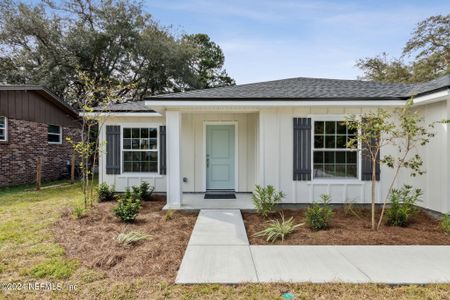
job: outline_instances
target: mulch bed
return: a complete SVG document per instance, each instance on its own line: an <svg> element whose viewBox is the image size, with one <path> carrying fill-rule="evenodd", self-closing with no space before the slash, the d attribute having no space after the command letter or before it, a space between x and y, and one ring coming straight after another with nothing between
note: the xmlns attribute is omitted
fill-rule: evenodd
<svg viewBox="0 0 450 300"><path fill-rule="evenodd" d="M190 213L174 212L172 220L164 221L165 212L161 211L165 203L163 197L155 200L142 202L142 208L135 222L131 224L125 224L114 216L113 209L115 202L108 202L100 203L90 210L86 217L79 219L75 219L68 213L64 214L54 227L56 239L65 249L68 257L78 259L84 265L102 270L111 278L123 278L141 276L154 280L162 280L173 282L175 278L198 214ZM121 232L138 231L151 236L151 239L130 247L119 245L115 239Z"/></svg>
<svg viewBox="0 0 450 300"><path fill-rule="evenodd" d="M411 224L407 227L382 226L379 231L375 232L371 230L370 219L370 210L366 209L361 209L358 213L358 217L350 213L346 214L343 208L334 209L335 215L329 229L321 231L312 231L305 225L297 228L284 242L278 241L273 244L296 245L450 245L450 235L446 235L439 227L439 222L424 211L420 210ZM244 221L250 243L254 245L268 245L273 243L266 242L265 238L252 236L256 233L266 228L268 220L272 219L279 218L279 213L275 213L271 215L266 219L255 213L243 213ZM305 209L299 210L284 210L285 220L294 216L294 224L305 223Z"/></svg>

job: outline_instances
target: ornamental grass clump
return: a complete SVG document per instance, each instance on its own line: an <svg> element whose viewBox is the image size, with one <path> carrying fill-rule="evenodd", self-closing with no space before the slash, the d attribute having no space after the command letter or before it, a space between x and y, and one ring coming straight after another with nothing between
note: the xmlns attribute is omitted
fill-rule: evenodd
<svg viewBox="0 0 450 300"><path fill-rule="evenodd" d="M116 239L118 243L127 246L134 245L145 240L151 239L150 238L150 236L137 231L130 231L132 232L124 233L120 233L117 237Z"/></svg>
<svg viewBox="0 0 450 300"><path fill-rule="evenodd" d="M80 205L76 205L73 209L73 216L75 219L79 219L85 217L87 213L87 211L84 207Z"/></svg>
<svg viewBox="0 0 450 300"><path fill-rule="evenodd" d="M450 219L449 214L445 214L441 220L440 222L440 226L443 231L447 234L450 235Z"/></svg>
<svg viewBox="0 0 450 300"><path fill-rule="evenodd" d="M284 242L285 237L294 231L298 227L299 227L305 224L294 224L293 216L287 220L285 220L284 215L280 213L281 220L278 219L270 221L266 229L263 230L254 234L254 236L259 237L266 237L267 242L274 242L280 239Z"/></svg>
<svg viewBox="0 0 450 300"><path fill-rule="evenodd" d="M333 209L330 207L331 196L327 194L323 194L321 197L321 203L313 202L307 209L305 215L306 219L306 223L312 230L317 231L322 230L328 228L331 220L334 215Z"/></svg>
<svg viewBox="0 0 450 300"><path fill-rule="evenodd" d="M274 211L275 207L285 196L281 191L277 191L271 184L266 187L262 187L256 184L256 188L252 195L252 199L256 209L257 213L265 217Z"/></svg>
<svg viewBox="0 0 450 300"><path fill-rule="evenodd" d="M408 226L412 219L417 213L417 209L415 204L418 200L423 194L422 189L417 189L413 190L411 185L405 185L399 189L392 189L390 197L390 205L386 212L386 216L387 218L386 223L391 226L397 226L404 227Z"/></svg>

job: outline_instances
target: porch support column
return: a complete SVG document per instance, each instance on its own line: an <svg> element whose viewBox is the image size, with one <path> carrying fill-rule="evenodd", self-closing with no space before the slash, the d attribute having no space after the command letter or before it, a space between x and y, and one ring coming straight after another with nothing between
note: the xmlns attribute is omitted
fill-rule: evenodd
<svg viewBox="0 0 450 300"><path fill-rule="evenodd" d="M166 120L167 142L167 202L170 207L176 208L181 206L182 197L181 176L181 123L182 115L180 111L166 111Z"/></svg>

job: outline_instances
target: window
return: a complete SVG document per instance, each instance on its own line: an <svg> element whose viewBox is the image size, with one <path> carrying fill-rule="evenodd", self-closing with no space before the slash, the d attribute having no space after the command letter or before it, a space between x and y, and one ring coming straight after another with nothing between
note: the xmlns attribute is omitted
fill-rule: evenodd
<svg viewBox="0 0 450 300"><path fill-rule="evenodd" d="M123 172L149 172L156 173L158 170L158 128L123 128Z"/></svg>
<svg viewBox="0 0 450 300"><path fill-rule="evenodd" d="M48 143L51 144L60 144L62 143L62 139L61 126L52 125L48 125Z"/></svg>
<svg viewBox="0 0 450 300"><path fill-rule="evenodd" d="M6 141L7 139L7 118L5 117L0 116L0 141Z"/></svg>
<svg viewBox="0 0 450 300"><path fill-rule="evenodd" d="M314 124L313 151L313 178L358 178L358 152L353 149L346 148L346 144L349 139L355 137L355 131L349 130L343 121L315 121Z"/></svg>

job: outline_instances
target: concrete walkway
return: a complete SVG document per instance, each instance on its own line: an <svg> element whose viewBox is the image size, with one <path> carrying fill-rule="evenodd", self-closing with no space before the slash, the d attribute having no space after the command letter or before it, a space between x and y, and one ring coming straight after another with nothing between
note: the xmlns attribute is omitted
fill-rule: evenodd
<svg viewBox="0 0 450 300"><path fill-rule="evenodd" d="M176 283L222 283L263 282L313 282L317 283L332 282L364 283L369 282L393 284L421 284L441 282L450 282L450 246L444 246L259 246L250 246L247 237L240 210L202 210L199 215L177 276Z"/></svg>

